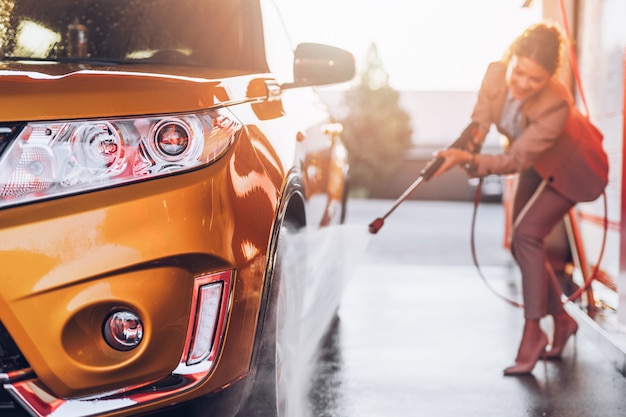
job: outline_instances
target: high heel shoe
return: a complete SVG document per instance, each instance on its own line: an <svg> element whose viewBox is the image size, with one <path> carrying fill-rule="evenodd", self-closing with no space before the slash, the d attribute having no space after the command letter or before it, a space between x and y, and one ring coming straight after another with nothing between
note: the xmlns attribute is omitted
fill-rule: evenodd
<svg viewBox="0 0 626 417"><path fill-rule="evenodd" d="M553 342L551 348L546 353L546 359L551 360L556 360L561 359L564 347L571 336L575 336L578 330L578 325L576 321L569 316L565 316L565 319L559 319L560 323L555 320L555 328Z"/></svg>
<svg viewBox="0 0 626 417"><path fill-rule="evenodd" d="M516 376L530 374L534 368L537 362L541 357L545 357L545 350L548 344L548 337L541 331L541 336L534 345L525 351L522 351L522 346L520 346L520 351L518 354L515 365L506 368L503 372L505 376Z"/></svg>

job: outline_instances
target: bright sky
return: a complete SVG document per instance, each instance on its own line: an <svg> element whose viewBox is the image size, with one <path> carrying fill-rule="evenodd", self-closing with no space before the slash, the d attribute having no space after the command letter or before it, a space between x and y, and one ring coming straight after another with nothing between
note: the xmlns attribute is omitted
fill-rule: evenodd
<svg viewBox="0 0 626 417"><path fill-rule="evenodd" d="M541 20L541 0L535 0L531 8L521 8L523 0L277 0L293 40L326 43L347 49L354 53L359 65L364 59L368 48L372 42L376 43L379 54L390 77L390 83L395 89L414 90L474 90L478 88L487 64L491 61L499 59L510 42L529 25Z"/></svg>

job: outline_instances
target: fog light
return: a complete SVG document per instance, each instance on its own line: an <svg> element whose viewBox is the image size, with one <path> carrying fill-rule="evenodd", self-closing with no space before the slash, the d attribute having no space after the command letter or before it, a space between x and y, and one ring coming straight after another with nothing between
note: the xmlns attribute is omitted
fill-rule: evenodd
<svg viewBox="0 0 626 417"><path fill-rule="evenodd" d="M103 335L108 345L117 350L122 351L132 350L139 345L143 337L143 325L139 317L133 312L126 310L122 310L111 313L105 320L103 330Z"/></svg>

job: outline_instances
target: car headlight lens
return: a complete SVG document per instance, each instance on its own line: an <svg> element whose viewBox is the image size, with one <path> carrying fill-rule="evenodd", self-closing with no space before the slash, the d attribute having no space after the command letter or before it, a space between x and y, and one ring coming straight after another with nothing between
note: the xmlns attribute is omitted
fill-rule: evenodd
<svg viewBox="0 0 626 417"><path fill-rule="evenodd" d="M242 126L226 108L202 113L99 120L33 122L27 124L4 149L0 159L0 207L70 194L95 190L190 170L210 163L221 157L235 139Z"/></svg>
<svg viewBox="0 0 626 417"><path fill-rule="evenodd" d="M174 161L179 158L185 152L189 149L191 135L189 131L189 127L177 120L167 120L155 126L155 133L151 136L153 136L155 147L164 159Z"/></svg>

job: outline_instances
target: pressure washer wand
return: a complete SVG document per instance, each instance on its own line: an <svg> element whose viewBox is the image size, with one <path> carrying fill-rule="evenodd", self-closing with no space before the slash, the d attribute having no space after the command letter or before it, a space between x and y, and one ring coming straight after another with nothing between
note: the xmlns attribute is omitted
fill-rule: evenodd
<svg viewBox="0 0 626 417"><path fill-rule="evenodd" d="M370 233L375 234L381 229L384 224L384 220L424 182L430 180L434 174L444 162L444 158L438 157L440 158L433 158L421 171L418 177L402 194L394 203L390 209L381 217L376 218L368 227ZM449 148L453 148L466 149L468 144L472 141L477 129L477 122L472 122L464 130L461 135Z"/></svg>

